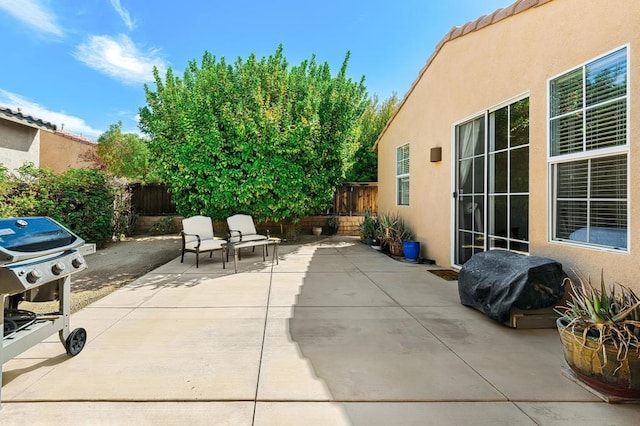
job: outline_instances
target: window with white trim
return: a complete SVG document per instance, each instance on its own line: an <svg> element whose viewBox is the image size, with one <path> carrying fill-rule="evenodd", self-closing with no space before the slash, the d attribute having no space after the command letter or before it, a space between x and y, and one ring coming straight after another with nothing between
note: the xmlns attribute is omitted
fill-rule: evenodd
<svg viewBox="0 0 640 426"><path fill-rule="evenodd" d="M626 250L628 246L627 218L628 206L628 95L627 48L624 47L550 80L549 87L550 165L552 188L552 240L613 249Z"/></svg>
<svg viewBox="0 0 640 426"><path fill-rule="evenodd" d="M402 206L409 206L409 185L410 181L409 174L409 154L410 156L409 143L396 148L396 177L397 193L396 204Z"/></svg>

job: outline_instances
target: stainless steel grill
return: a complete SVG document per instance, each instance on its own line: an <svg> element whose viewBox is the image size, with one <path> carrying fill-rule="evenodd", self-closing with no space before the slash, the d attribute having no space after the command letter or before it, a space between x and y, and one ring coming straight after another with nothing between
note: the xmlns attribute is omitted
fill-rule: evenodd
<svg viewBox="0 0 640 426"><path fill-rule="evenodd" d="M54 220L47 217L0 218L0 302L4 309L2 319L3 337L0 349L0 365L11 359L57 332L62 343L70 356L75 356L82 350L86 342L86 331L82 328L69 331L71 274L82 270L87 267L83 257L77 249L85 243L82 239ZM21 300L36 302L59 300L58 312L37 315L17 308ZM0 392L2 375L0 369Z"/></svg>

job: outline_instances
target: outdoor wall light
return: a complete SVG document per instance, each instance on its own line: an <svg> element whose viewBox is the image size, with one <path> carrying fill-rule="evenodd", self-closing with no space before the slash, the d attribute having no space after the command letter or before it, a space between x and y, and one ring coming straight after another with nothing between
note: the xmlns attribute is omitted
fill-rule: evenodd
<svg viewBox="0 0 640 426"><path fill-rule="evenodd" d="M440 162L442 159L442 148L440 147L435 147L430 149L430 161L433 162Z"/></svg>

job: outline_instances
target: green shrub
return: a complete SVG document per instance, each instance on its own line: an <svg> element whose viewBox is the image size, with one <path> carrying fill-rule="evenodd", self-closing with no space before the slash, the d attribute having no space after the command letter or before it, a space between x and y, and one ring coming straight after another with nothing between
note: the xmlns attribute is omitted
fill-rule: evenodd
<svg viewBox="0 0 640 426"><path fill-rule="evenodd" d="M101 244L111 239L113 232L112 222L114 196L107 176L98 170L71 169L59 175L45 169L38 169L30 162L16 170L16 174L10 174L5 170L0 171L0 213L1 217L22 216L49 216L63 224L86 241Z"/></svg>
<svg viewBox="0 0 640 426"><path fill-rule="evenodd" d="M159 220L159 221L152 225L149 232L153 235L164 235L176 232L174 221L174 216L165 216Z"/></svg>

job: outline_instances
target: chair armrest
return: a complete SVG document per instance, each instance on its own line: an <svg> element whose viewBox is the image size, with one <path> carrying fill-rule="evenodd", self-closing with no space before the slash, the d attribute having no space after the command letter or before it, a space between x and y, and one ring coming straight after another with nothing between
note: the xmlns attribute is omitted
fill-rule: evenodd
<svg viewBox="0 0 640 426"><path fill-rule="evenodd" d="M181 231L180 235L182 236L183 248L184 248L186 243L185 238L185 236L193 236L197 238L197 248L199 247L201 243L201 239L199 235L197 234L192 234L186 233L183 231Z"/></svg>
<svg viewBox="0 0 640 426"><path fill-rule="evenodd" d="M231 242L231 238L234 237L239 237L239 241L237 242L241 242L242 240L242 232L239 230L235 230L229 229L228 232L228 237L229 235L228 242ZM233 235L234 232L238 234L237 235Z"/></svg>

